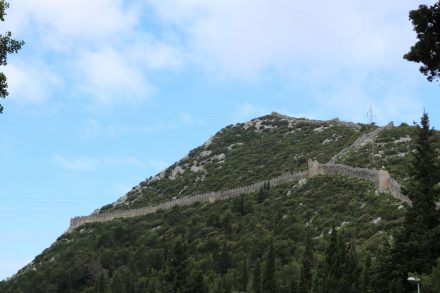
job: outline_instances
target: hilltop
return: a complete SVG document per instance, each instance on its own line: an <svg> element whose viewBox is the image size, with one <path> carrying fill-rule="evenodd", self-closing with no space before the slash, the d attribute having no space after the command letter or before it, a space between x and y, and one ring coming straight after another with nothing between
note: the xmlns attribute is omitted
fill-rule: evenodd
<svg viewBox="0 0 440 293"><path fill-rule="evenodd" d="M301 264L304 258L308 234L313 238L315 263L313 273L322 259L327 236L333 227L347 235L355 242L361 269L368 254L373 256L373 267L377 256L399 226L408 206L389 194L381 192L368 180L337 175L321 175L314 177L293 179L275 186L266 186L262 189L214 202L197 202L191 205L162 209L147 215L125 219L115 219L102 223L87 223L60 236L55 243L8 281L0 285L2 292L93 292L106 292L110 288L115 292L172 292L181 285L191 292L210 292L251 291L256 268L264 262L270 242L274 244L277 285L280 292L286 292L299 285L301 277ZM404 124L396 127L389 123L386 127L340 121L336 119L324 121L295 118L273 113L247 122L226 126L201 146L192 150L183 158L155 176L142 181L118 200L97 210L95 214L146 207L198 194L225 191L265 181L290 172L306 172L310 160L325 163L330 162L352 167L385 170L404 188L407 178L406 167L413 149L414 127ZM196 289L201 284L205 287Z"/></svg>

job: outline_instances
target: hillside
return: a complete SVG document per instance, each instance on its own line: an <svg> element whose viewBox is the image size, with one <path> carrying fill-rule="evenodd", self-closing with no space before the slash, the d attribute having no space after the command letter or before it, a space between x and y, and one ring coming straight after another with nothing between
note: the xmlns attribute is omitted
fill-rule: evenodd
<svg viewBox="0 0 440 293"><path fill-rule="evenodd" d="M268 250L272 243L275 253L276 286L279 292L292 292L299 286L308 235L313 239L314 261L312 271L315 276L323 256L329 232L333 227L355 243L361 269L368 254L373 256L372 267L378 263L378 253L382 251L401 222L407 206L385 193L378 192L370 181L342 176L319 175L315 177L291 181L278 186L220 201L196 203L192 205L163 210L140 217L117 219L103 223L89 223L62 235L30 264L6 282L0 283L0 292L174 292L178 289L182 292L252 292L257 269L267 264ZM414 128L406 125L378 129L367 125L342 122L338 120L322 121L293 118L274 113L245 123L228 126L217 133L203 145L191 151L188 155L159 174L140 183L119 200L100 209L95 213L102 213L114 210L138 208L204 192L227 190L279 176L287 172L306 171L309 158L324 163L332 160L349 166L385 169L401 184L405 185L406 173L405 168L413 147ZM372 148L374 152L374 160L368 158ZM369 137L373 130L377 136Z"/></svg>

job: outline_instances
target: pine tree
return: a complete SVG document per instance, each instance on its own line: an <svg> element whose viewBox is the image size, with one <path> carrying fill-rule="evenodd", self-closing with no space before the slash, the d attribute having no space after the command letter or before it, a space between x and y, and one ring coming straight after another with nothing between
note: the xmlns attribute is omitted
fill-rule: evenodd
<svg viewBox="0 0 440 293"><path fill-rule="evenodd" d="M359 281L360 275L360 271L358 263L358 257L356 249L356 245L351 238L348 247L344 247L346 252L344 260L344 266L345 270L343 271L344 287L345 292L350 293L360 292L360 285ZM340 245L346 245L344 243Z"/></svg>
<svg viewBox="0 0 440 293"><path fill-rule="evenodd" d="M240 279L240 290L243 291L247 291L248 277L248 272L247 261L246 257L243 261L241 270Z"/></svg>
<svg viewBox="0 0 440 293"><path fill-rule="evenodd" d="M265 189L262 187L261 187L257 195L257 198L256 199L258 203L262 203L265 200L266 196Z"/></svg>
<svg viewBox="0 0 440 293"><path fill-rule="evenodd" d="M417 137L415 141L415 150L409 171L410 179L404 192L412 201L412 208L409 208L406 214L403 227L396 237L395 246L393 250L393 262L395 265L393 278L399 279L403 287L409 288L406 279L410 272L418 274L429 274L435 264L436 259L440 254L439 214L436 210L436 206L435 202L439 195L439 190L436 186L440 179L436 153L434 146L434 130L430 128L428 115L425 111L421 119L421 126L417 125Z"/></svg>
<svg viewBox="0 0 440 293"><path fill-rule="evenodd" d="M96 281L95 286L95 292L98 293L106 293L107 291L107 284L106 279L104 273L101 273L99 279Z"/></svg>
<svg viewBox="0 0 440 293"><path fill-rule="evenodd" d="M371 264L371 256L369 255L367 255L364 266L362 271L361 286L361 292L367 293L372 291L370 289L371 273L371 269L372 271Z"/></svg>
<svg viewBox="0 0 440 293"><path fill-rule="evenodd" d="M253 276L252 285L253 293L261 293L262 291L261 272L261 267L260 260L258 259L255 264L255 266L253 272Z"/></svg>
<svg viewBox="0 0 440 293"><path fill-rule="evenodd" d="M169 283L172 284L173 290L176 292L181 292L185 290L188 280L189 275L188 262L188 253L189 247L187 241L183 237L179 237L174 244L167 261L167 267L166 278Z"/></svg>
<svg viewBox="0 0 440 293"><path fill-rule="evenodd" d="M271 239L269 246L268 252L266 257L265 268L263 276L263 280L262 285L264 292L273 293L271 292L276 292L275 268L275 252L273 244L273 242Z"/></svg>
<svg viewBox="0 0 440 293"><path fill-rule="evenodd" d="M243 216L246 214L245 205L244 199L244 195L243 194L240 196L239 211L240 215Z"/></svg>
<svg viewBox="0 0 440 293"><path fill-rule="evenodd" d="M338 293L359 292L359 275L358 260L355 246L353 242L347 245L346 243L348 239L342 235L338 236L337 230L333 227L332 228L329 241L325 253L325 257L324 264L319 269L318 276L322 280L316 280L314 287L315 292L331 292Z"/></svg>
<svg viewBox="0 0 440 293"><path fill-rule="evenodd" d="M220 274L223 276L225 275L230 266L230 260L228 248L226 242L224 242L219 259L218 264Z"/></svg>
<svg viewBox="0 0 440 293"><path fill-rule="evenodd" d="M312 275L311 268L312 270L313 262L313 245L311 237L311 234L309 229L307 229L305 243L305 249L302 262L301 275L300 279L299 292L302 293L306 293L311 289Z"/></svg>

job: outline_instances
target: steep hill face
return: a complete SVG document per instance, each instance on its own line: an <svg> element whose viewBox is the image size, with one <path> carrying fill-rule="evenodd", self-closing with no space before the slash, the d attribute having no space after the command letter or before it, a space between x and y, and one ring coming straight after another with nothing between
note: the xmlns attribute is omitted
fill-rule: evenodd
<svg viewBox="0 0 440 293"><path fill-rule="evenodd" d="M139 207L177 197L212 191L224 190L249 184L277 176L290 171L306 170L308 158L324 163L330 160L333 155L348 147L358 138L369 130L366 125L342 122L337 119L326 121L309 120L302 118L298 119L273 113L266 116L254 119L248 122L229 126L221 130L211 138L203 145L193 150L185 157L157 175L142 182L115 204L106 206L102 210Z"/></svg>
<svg viewBox="0 0 440 293"><path fill-rule="evenodd" d="M140 217L85 224L59 237L56 242L10 280L0 284L0 292L249 292L254 292L255 281L258 277L258 267L262 269L268 262L268 249L272 241L275 253L276 288L280 292L291 292L300 285L306 239L311 236L314 247L312 273L315 274L322 261L328 233L333 229L340 231L355 243L361 269L367 254L373 256L372 264L374 268L377 253L389 242L394 231L400 224L407 206L385 193L379 193L369 181L348 177L323 175L315 177L296 180L274 187L266 186L263 190L215 202L202 202L160 211ZM411 154L414 128L406 125L376 129L366 125L342 122L338 120L320 121L293 118L274 114L224 128L205 143L159 174L142 182L118 201L102 208L98 212L103 213L113 210L137 208L166 201L172 199L205 192L225 190L272 178L288 172L306 170L309 158L324 163L332 161L355 167L386 168L401 184L405 184L406 173L405 166Z"/></svg>

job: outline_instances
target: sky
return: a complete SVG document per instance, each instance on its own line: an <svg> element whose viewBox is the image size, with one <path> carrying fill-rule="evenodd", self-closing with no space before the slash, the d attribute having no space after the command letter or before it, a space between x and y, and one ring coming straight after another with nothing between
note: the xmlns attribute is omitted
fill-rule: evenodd
<svg viewBox="0 0 440 293"><path fill-rule="evenodd" d="M180 159L223 127L277 111L287 115L320 119L340 118L347 121L368 122L367 112L372 108L378 124L418 121L424 109L429 113L433 127L440 128L440 83L429 83L418 71L418 65L402 58L416 39L407 15L410 10L436 1L384 0L316 0L312 2L292 0L159 0L13 0L0 31L11 30L16 38L27 42L19 54L10 56L4 71L8 78L10 96L1 102L5 107L0 122L0 280L11 276L54 242L68 227L70 217L88 214L97 208L114 201L140 182Z"/></svg>

